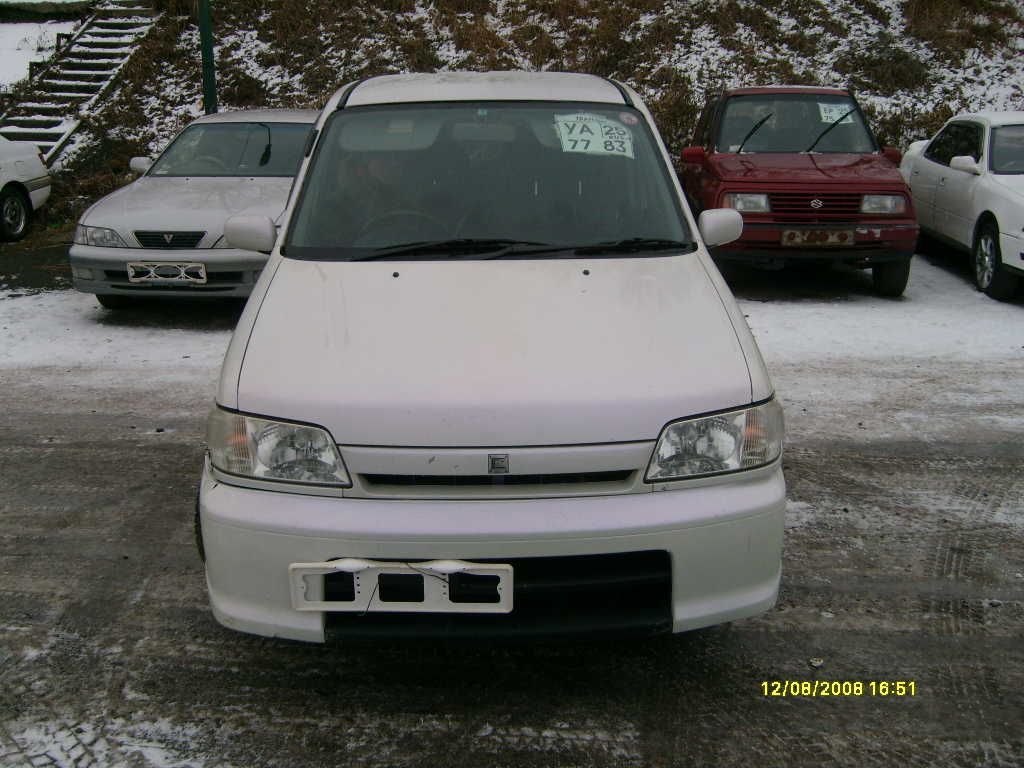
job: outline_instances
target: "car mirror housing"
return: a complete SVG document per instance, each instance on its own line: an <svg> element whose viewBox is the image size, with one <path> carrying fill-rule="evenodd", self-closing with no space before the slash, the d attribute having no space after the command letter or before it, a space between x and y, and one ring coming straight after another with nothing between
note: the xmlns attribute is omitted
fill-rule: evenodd
<svg viewBox="0 0 1024 768"><path fill-rule="evenodd" d="M950 161L950 168L974 175L981 175L981 169L972 156L955 156Z"/></svg>
<svg viewBox="0 0 1024 768"><path fill-rule="evenodd" d="M130 159L129 167L132 172L139 175L146 173L153 164L153 160L148 157L134 157Z"/></svg>
<svg viewBox="0 0 1024 768"><path fill-rule="evenodd" d="M701 213L698 219L698 227L702 238L707 246L721 245L737 240L743 232L743 222L742 215L734 209L721 208L707 210Z"/></svg>
<svg viewBox="0 0 1024 768"><path fill-rule="evenodd" d="M277 231L274 221L267 216L245 215L236 215L226 221L224 229L224 236L230 247L263 253L268 253L273 250L276 240Z"/></svg>
<svg viewBox="0 0 1024 768"><path fill-rule="evenodd" d="M691 146L684 149L681 154L681 162L684 164L704 164L706 157L706 153L703 147L697 146Z"/></svg>
<svg viewBox="0 0 1024 768"><path fill-rule="evenodd" d="M884 146L882 149L882 155L895 165L899 166L902 160L902 154L898 148L890 146Z"/></svg>

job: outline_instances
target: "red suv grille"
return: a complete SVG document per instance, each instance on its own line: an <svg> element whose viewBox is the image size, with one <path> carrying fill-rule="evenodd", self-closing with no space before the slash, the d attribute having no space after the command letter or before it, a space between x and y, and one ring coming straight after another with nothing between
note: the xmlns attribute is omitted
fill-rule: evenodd
<svg viewBox="0 0 1024 768"><path fill-rule="evenodd" d="M768 194L772 212L778 216L802 220L821 220L848 219L859 216L862 200L862 194L840 193L822 193L818 194L797 192L776 192Z"/></svg>

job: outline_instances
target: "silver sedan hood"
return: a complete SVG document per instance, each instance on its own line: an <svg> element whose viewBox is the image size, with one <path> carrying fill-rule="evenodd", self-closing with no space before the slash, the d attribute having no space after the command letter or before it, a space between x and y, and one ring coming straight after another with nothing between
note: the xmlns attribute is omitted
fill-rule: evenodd
<svg viewBox="0 0 1024 768"><path fill-rule="evenodd" d="M666 421L751 402L752 387L744 353L716 284L696 254L671 257L615 259L326 263L283 259L271 282L248 341L238 378L237 405L241 411L322 425L341 443L384 446L516 446L574 444L655 439ZM767 381L758 355L759 377Z"/></svg>
<svg viewBox="0 0 1024 768"><path fill-rule="evenodd" d="M103 198L90 209L82 219L82 224L112 228L123 234L136 230L165 230L206 231L210 240L222 236L225 219L240 213L264 215L276 220L284 209L293 181L292 177L159 177L145 176Z"/></svg>

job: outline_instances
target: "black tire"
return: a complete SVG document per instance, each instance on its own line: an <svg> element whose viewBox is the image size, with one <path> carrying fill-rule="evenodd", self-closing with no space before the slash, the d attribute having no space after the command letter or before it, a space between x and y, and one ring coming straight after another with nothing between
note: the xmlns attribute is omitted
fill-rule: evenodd
<svg viewBox="0 0 1024 768"><path fill-rule="evenodd" d="M20 240L26 234L31 214L31 204L25 194L19 189L11 185L0 191L0 239L7 241L13 241Z"/></svg>
<svg viewBox="0 0 1024 768"><path fill-rule="evenodd" d="M872 266L872 279L875 292L881 296L895 298L903 295L909 280L911 264L911 260L907 258L896 261L884 262Z"/></svg>
<svg viewBox="0 0 1024 768"><path fill-rule="evenodd" d="M126 296L103 294L97 294L96 298L100 305L107 309L115 310L124 309L132 306L132 299Z"/></svg>
<svg viewBox="0 0 1024 768"><path fill-rule="evenodd" d="M1013 297L1018 287L1018 277L1008 271L1002 263L998 228L993 221L984 221L977 228L972 249L972 264L976 288L992 298L999 300L1007 300Z"/></svg>

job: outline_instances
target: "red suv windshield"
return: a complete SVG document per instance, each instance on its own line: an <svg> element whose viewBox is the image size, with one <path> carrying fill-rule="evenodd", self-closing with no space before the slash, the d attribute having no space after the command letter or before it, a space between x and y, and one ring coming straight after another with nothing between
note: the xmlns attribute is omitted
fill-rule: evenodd
<svg viewBox="0 0 1024 768"><path fill-rule="evenodd" d="M752 152L797 153L804 152L864 154L876 151L876 144L853 100L842 95L811 93L806 94L777 93L733 96L726 102L716 142L717 152Z"/></svg>

